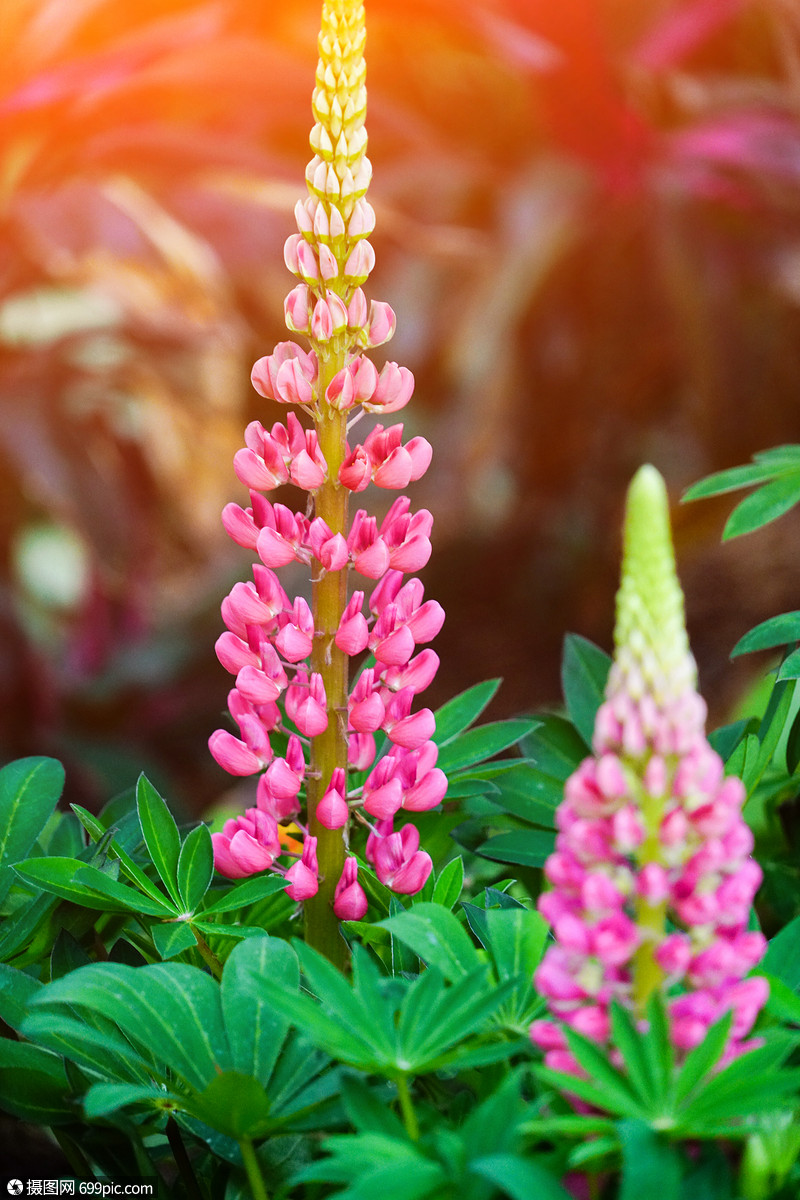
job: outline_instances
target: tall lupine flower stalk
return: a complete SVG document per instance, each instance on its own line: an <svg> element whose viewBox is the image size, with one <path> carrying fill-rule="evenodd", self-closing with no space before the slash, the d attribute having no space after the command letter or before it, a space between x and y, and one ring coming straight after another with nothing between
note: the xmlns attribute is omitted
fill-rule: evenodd
<svg viewBox="0 0 800 1200"><path fill-rule="evenodd" d="M722 762L704 736L706 708L696 689L696 672L686 633L682 593L676 576L665 485L657 470L648 466L640 469L630 488L626 513L622 578L617 600L614 659L604 701L596 716L592 757L586 758L566 782L564 799L557 812L557 846L544 868L552 888L540 897L539 910L551 924L555 938L534 978L555 1019L601 1044L609 1043L609 1003L618 1001L644 1022L648 1000L657 991L665 998L673 1043L680 1053L701 1043L710 1025L730 1010L734 1016L722 1061L729 1061L751 1045L745 1039L768 993L763 977L744 978L764 954L765 938L747 928L751 906L762 872L750 856L754 840L740 813L746 793L739 778L724 776ZM574 1074L582 1074L556 1021L541 1020L533 1023L530 1036L546 1051L547 1066Z"/></svg>
<svg viewBox="0 0 800 1200"><path fill-rule="evenodd" d="M373 483L383 489L402 489L425 474L432 451L424 437L402 442L403 425L375 425L361 444L350 446L346 435L362 414L392 414L406 405L414 388L411 372L389 361L379 373L364 352L391 339L396 319L388 304L367 300L362 289L375 261L368 237L375 225L375 213L365 197L371 174L365 127L364 7L352 0L324 0L310 142L315 155L306 169L308 195L294 209L298 232L287 239L284 261L300 282L288 293L284 307L287 328L308 340L309 348L285 341L253 367L252 384L263 397L291 407L285 424L250 423L234 460L235 473L250 491L251 506L226 505L222 521L233 540L259 554L252 582L236 584L221 606L227 629L217 643L218 658L237 679L228 704L240 736L218 729L208 743L217 762L234 775L259 774L256 807L214 836L216 869L232 879L266 869L285 870L290 897L305 901L306 938L335 961L344 957L337 919L359 919L368 908L354 857L348 856L350 811L361 806L373 818L367 854L384 884L408 895L421 889L432 867L411 826L393 830L398 810L421 811L439 804L447 785L436 765L435 722L429 709L411 712L416 695L430 683L439 665L435 652L416 648L435 637L445 616L439 604L424 600L421 582L402 577L423 567L430 556L431 513L411 513L408 498L398 497L380 524L362 508L349 521L348 498ZM287 597L274 571L296 561L310 567L312 602ZM264 494L287 482L309 491L312 500L305 515L268 501ZM304 837L301 851L288 869L277 862L287 849L287 822L294 838ZM370 650L376 661L351 684L351 659ZM269 736L277 731L291 734L285 756L275 756ZM390 751L376 763L375 733L386 732ZM348 771L370 771L361 789L348 783ZM299 820L303 785L307 809L306 825ZM366 610L362 581L374 584ZM352 593L347 580L352 572L360 579ZM304 427L297 410L313 423Z"/></svg>

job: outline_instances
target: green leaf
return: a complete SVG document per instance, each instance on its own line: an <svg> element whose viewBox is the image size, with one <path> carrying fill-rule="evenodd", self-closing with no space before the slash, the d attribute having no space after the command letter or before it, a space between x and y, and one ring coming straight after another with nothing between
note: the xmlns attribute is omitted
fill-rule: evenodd
<svg viewBox="0 0 800 1200"><path fill-rule="evenodd" d="M137 785L137 808L143 836L151 859L175 904L180 907L181 899L177 881L177 870L181 844L180 834L174 819L165 802L145 776L140 775Z"/></svg>
<svg viewBox="0 0 800 1200"><path fill-rule="evenodd" d="M611 659L603 650L587 639L572 633L565 638L561 676L563 692L568 713L575 726L587 745L591 745L596 714L603 700L611 663Z"/></svg>
<svg viewBox="0 0 800 1200"><path fill-rule="evenodd" d="M209 831L205 824L200 824L187 835L180 850L177 867L177 879L178 889L187 912L194 913L211 884L213 876L213 845Z"/></svg>
<svg viewBox="0 0 800 1200"><path fill-rule="evenodd" d="M436 765L447 774L493 757L515 744L535 728L536 722L527 720L509 720L492 723L468 731L449 741L440 751Z"/></svg>
<svg viewBox="0 0 800 1200"><path fill-rule="evenodd" d="M626 1073L629 1081L643 1106L657 1110L665 1101L659 1085L662 1081L654 1076L650 1069L650 1060L644 1048L645 1039L636 1028L629 1013L617 1003L612 1003L610 1009L612 1033L612 1042L622 1056Z"/></svg>
<svg viewBox="0 0 800 1200"><path fill-rule="evenodd" d="M104 842L105 853L111 858L120 862L120 871L132 882L153 899L171 908L170 902L161 890L154 884L114 838ZM71 805L73 812L95 842L107 837L108 830L99 820L86 810L76 805Z"/></svg>
<svg viewBox="0 0 800 1200"><path fill-rule="evenodd" d="M434 739L438 745L442 746L474 723L494 697L502 681L498 678L477 684L448 701L435 712L436 730Z"/></svg>
<svg viewBox="0 0 800 1200"><path fill-rule="evenodd" d="M800 1025L800 996L797 991L791 989L784 982L773 975L767 975L769 986L769 995L766 1006L766 1011L781 1021ZM759 971L760 975L765 972Z"/></svg>
<svg viewBox="0 0 800 1200"><path fill-rule="evenodd" d="M270 1106L262 1085L252 1076L233 1070L228 1070L217 1075L198 1096L193 1097L190 1110L211 1127L234 1139L253 1138L262 1135L271 1124Z"/></svg>
<svg viewBox="0 0 800 1200"><path fill-rule="evenodd" d="M782 475L753 492L736 506L730 516L723 531L723 540L728 540L756 530L777 519L800 501L800 471L795 470Z"/></svg>
<svg viewBox="0 0 800 1200"><path fill-rule="evenodd" d="M688 1097L698 1084L712 1069L718 1062L726 1045L733 1015L729 1011L709 1029L703 1041L693 1048L687 1056L678 1076L675 1086L675 1097L678 1102L682 1102Z"/></svg>
<svg viewBox="0 0 800 1200"><path fill-rule="evenodd" d="M800 647L787 655L782 662L779 668L777 676L778 681L794 680L800 678Z"/></svg>
<svg viewBox="0 0 800 1200"><path fill-rule="evenodd" d="M436 878L433 893L433 902L452 910L460 897L463 886L464 872L463 860L459 854L446 865Z"/></svg>
<svg viewBox="0 0 800 1200"><path fill-rule="evenodd" d="M783 734L785 723L791 708L795 684L791 683L775 683L765 713L758 731L759 747L758 756L754 759L746 759L743 772L741 777L749 798L769 766Z"/></svg>
<svg viewBox="0 0 800 1200"><path fill-rule="evenodd" d="M58 1055L33 1044L0 1037L0 1109L23 1121L44 1125L57 1125L74 1122L76 1118L75 1109L69 1098L69 1088L63 1061Z"/></svg>
<svg viewBox="0 0 800 1200"><path fill-rule="evenodd" d="M543 866L548 856L553 852L555 845L555 830L521 830L501 834L491 837L477 847L475 852L486 858L496 861L538 867Z"/></svg>
<svg viewBox="0 0 800 1200"><path fill-rule="evenodd" d="M0 1018L13 1029L19 1031L28 1011L29 1004L43 986L39 981L19 970L6 964L0 964Z"/></svg>
<svg viewBox="0 0 800 1200"><path fill-rule="evenodd" d="M157 1107L159 1103L169 1099L175 1101L179 1100L155 1085L122 1083L96 1083L90 1087L83 1099L84 1109L87 1119L91 1121L104 1118L129 1105L145 1104L151 1107Z"/></svg>
<svg viewBox="0 0 800 1200"><path fill-rule="evenodd" d="M486 909L485 916L487 941L483 943L490 951L500 980L522 976L530 980L541 958L548 934L548 926L538 912L522 908Z"/></svg>
<svg viewBox="0 0 800 1200"><path fill-rule="evenodd" d="M22 879L38 888L88 908L115 912L138 911L163 916L169 911L165 905L160 905L112 879L96 868L75 859L51 857L29 859L15 865L14 869Z"/></svg>
<svg viewBox="0 0 800 1200"><path fill-rule="evenodd" d="M601 1106L609 1111L615 1111L624 1116L638 1116L642 1114L642 1103L629 1082L609 1061L603 1050L588 1039L565 1026L564 1031L569 1049L581 1067L586 1071L593 1082L598 1085L607 1098Z"/></svg>
<svg viewBox="0 0 800 1200"><path fill-rule="evenodd" d="M51 758L31 757L12 762L0 769L0 903L5 898L15 878L10 867L28 856L54 810L64 786L64 770L60 763Z"/></svg>
<svg viewBox="0 0 800 1200"><path fill-rule="evenodd" d="M732 658L742 654L779 647L800 641L800 611L795 610L768 619L753 628L738 641L731 652Z"/></svg>
<svg viewBox="0 0 800 1200"><path fill-rule="evenodd" d="M265 995L263 981L267 978L292 998L298 996L300 972L296 954L285 940L264 936L240 942L226 960L221 986L223 1016L230 1045L233 1065L236 1070L252 1076L262 1084L267 1086L290 1025L289 1020L277 1011Z"/></svg>
<svg viewBox="0 0 800 1200"><path fill-rule="evenodd" d="M369 1086L361 1078L346 1074L341 1081L341 1097L348 1119L359 1133L380 1133L392 1138L403 1140L406 1136L402 1123L396 1114L388 1107L385 1097Z"/></svg>
<svg viewBox="0 0 800 1200"><path fill-rule="evenodd" d="M757 727L758 722L751 718L746 718L718 728L708 735L708 741L714 751L722 758L723 762L727 762L748 732L754 732L753 726Z"/></svg>
<svg viewBox="0 0 800 1200"><path fill-rule="evenodd" d="M56 979L91 962L91 958L80 944L66 928L62 928L59 932L53 945L50 956L50 980Z"/></svg>
<svg viewBox="0 0 800 1200"><path fill-rule="evenodd" d="M247 907L281 891L286 887L286 881L280 876L273 874L265 874L244 880L235 885L223 896L217 899L204 908L202 914L204 918L214 914L226 913Z"/></svg>
<svg viewBox="0 0 800 1200"><path fill-rule="evenodd" d="M756 462L767 464L774 470L785 468L792 470L800 470L800 444L784 444L757 452L752 456Z"/></svg>
<svg viewBox="0 0 800 1200"><path fill-rule="evenodd" d="M435 903L419 903L411 909L378 923L410 948L427 964L438 968L447 980L457 980L476 968L480 962L477 952L464 928L450 911Z"/></svg>
<svg viewBox="0 0 800 1200"><path fill-rule="evenodd" d="M521 744L521 749L526 756L530 756L535 766L543 775L554 778L562 783L571 775L587 754L587 745L572 723L565 718L555 714L537 714L539 725Z"/></svg>
<svg viewBox="0 0 800 1200"><path fill-rule="evenodd" d="M794 991L800 990L800 916L797 916L769 941L766 952L759 966L766 974L775 976Z"/></svg>
<svg viewBox="0 0 800 1200"><path fill-rule="evenodd" d="M786 747L786 764L787 770L790 775L794 774L800 764L800 712L797 713L793 721L787 738Z"/></svg>
<svg viewBox="0 0 800 1200"><path fill-rule="evenodd" d="M500 778L497 792L486 797L493 805L528 822L552 827L554 823L554 811L563 798L564 781L543 773L530 765L522 763L507 772Z"/></svg>
<svg viewBox="0 0 800 1200"><path fill-rule="evenodd" d="M150 931L155 947L162 961L168 960L180 954L189 949L196 947L197 943L189 923L181 921L174 921L151 925Z"/></svg>
<svg viewBox="0 0 800 1200"><path fill-rule="evenodd" d="M132 911L143 913L157 917L164 917L166 913L173 913L174 911L166 897L157 901L122 883L105 872L89 864L80 864L79 869L75 872L74 881L76 885L86 887L109 898ZM53 863L57 860L50 858L40 861Z"/></svg>
<svg viewBox="0 0 800 1200"><path fill-rule="evenodd" d="M66 1006L75 1009L88 1020L96 1015L115 1024L127 1040L163 1079L172 1071L188 1085L202 1089L221 1070L228 1069L230 1054L222 1019L218 984L204 972L184 964L164 963L137 968L111 963L95 963L49 985L41 991L31 1006L32 1017L45 1013L50 1020L54 1009L59 1012Z"/></svg>
<svg viewBox="0 0 800 1200"><path fill-rule="evenodd" d="M682 503L718 495L768 481L774 477L775 471L770 465L753 463L716 472L688 488L681 499Z"/></svg>
<svg viewBox="0 0 800 1200"><path fill-rule="evenodd" d="M505 1153L489 1155L474 1159L469 1164L469 1172L488 1180L514 1200L570 1200L569 1195L552 1173L529 1158L523 1158L517 1155Z"/></svg>
<svg viewBox="0 0 800 1200"><path fill-rule="evenodd" d="M640 1120L625 1120L618 1124L618 1134L622 1147L622 1174L618 1200L640 1200L644 1197L658 1196L660 1200L680 1200L682 1165L678 1149Z"/></svg>

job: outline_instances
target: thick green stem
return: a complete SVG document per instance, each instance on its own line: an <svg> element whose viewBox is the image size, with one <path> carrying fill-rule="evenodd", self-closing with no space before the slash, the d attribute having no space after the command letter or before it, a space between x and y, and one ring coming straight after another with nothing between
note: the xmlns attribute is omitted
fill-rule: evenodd
<svg viewBox="0 0 800 1200"><path fill-rule="evenodd" d="M195 939L199 953L210 969L215 978L219 981L222 977L223 969L223 964L216 956L207 942L202 935L193 924L189 924Z"/></svg>
<svg viewBox="0 0 800 1200"><path fill-rule="evenodd" d="M305 903L305 940L342 970L346 964L347 948L339 930L339 923L332 909L334 891L344 866L345 844L342 830L327 830L317 819L316 810L336 768L347 769L347 716L349 659L336 645L334 640L347 600L347 575L345 569L320 574L312 584L313 612L316 635L311 660L312 670L321 675L327 698L328 728L313 739L307 793L308 830L316 838L320 880L319 892ZM346 415L329 408L323 397L329 382L345 363L345 353L342 349L320 357L319 385L320 409L317 427L320 448L328 466L328 478L315 494L315 515L324 519L332 532L348 536L348 491L338 483L339 470L346 454Z"/></svg>
<svg viewBox="0 0 800 1200"><path fill-rule="evenodd" d="M252 1200L269 1200L268 1194L266 1190L257 1157L251 1141L245 1138L238 1142L252 1195Z"/></svg>
<svg viewBox="0 0 800 1200"><path fill-rule="evenodd" d="M410 1138L415 1141L419 1140L420 1133L418 1121L411 1097L408 1081L406 1075L401 1075L396 1080L401 1113L406 1130Z"/></svg>

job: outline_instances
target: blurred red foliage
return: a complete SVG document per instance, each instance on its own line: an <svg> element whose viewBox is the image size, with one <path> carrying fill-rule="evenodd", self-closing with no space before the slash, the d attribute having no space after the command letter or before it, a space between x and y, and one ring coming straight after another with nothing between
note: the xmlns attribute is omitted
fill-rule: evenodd
<svg viewBox="0 0 800 1200"><path fill-rule="evenodd" d="M369 0L370 142L378 220L375 294L391 299L400 323L390 354L413 368L419 383L407 422L435 444L434 468L414 496L436 513L435 550L425 586L447 605L438 699L489 674L506 676L499 707L517 711L557 698L558 648L567 628L609 641L621 499L627 479L645 458L658 464L674 491L775 441L795 440L800 290L800 14L789 0L412 0ZM305 165L318 12L316 0L256 6L248 0L4 0L0 109L0 758L48 751L68 760L73 798L96 803L145 767L193 810L203 807L224 785L204 746L224 700L225 676L213 657L218 599L246 565L221 533L219 509L240 493L229 463L248 418L272 419L248 385L249 365L282 337L282 297L289 283L280 254ZM775 562L775 540L759 534L747 549L716 550L721 510L709 504L677 513L693 638L712 693L729 645L749 625L787 603L799 569Z"/></svg>

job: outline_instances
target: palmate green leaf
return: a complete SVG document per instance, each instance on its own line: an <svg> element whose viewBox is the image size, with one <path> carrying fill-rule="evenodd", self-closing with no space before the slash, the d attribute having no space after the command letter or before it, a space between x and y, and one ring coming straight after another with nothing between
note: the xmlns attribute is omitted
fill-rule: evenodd
<svg viewBox="0 0 800 1200"><path fill-rule="evenodd" d="M732 1020L732 1013L728 1012L709 1029L703 1041L689 1052L675 1082L674 1095L677 1103L681 1103L688 1098L701 1081L717 1064L725 1048Z"/></svg>
<svg viewBox="0 0 800 1200"><path fill-rule="evenodd" d="M482 967L450 987L440 986L438 996L431 1001L427 1016L427 1031L419 1023L415 1030L415 1041L402 1044L401 1059L408 1063L407 1070L418 1073L434 1070L453 1057L450 1053L452 1047L484 1029L488 1023L513 992L517 981L512 979L496 985L492 982L487 967ZM468 1045L462 1049L469 1054L473 1048ZM430 967L427 974L436 970ZM493 1051L488 1058L493 1060Z"/></svg>
<svg viewBox="0 0 800 1200"><path fill-rule="evenodd" d="M753 628L738 641L731 652L731 658L747 653L789 645L800 641L800 611L792 611L768 619Z"/></svg>
<svg viewBox="0 0 800 1200"><path fill-rule="evenodd" d="M221 897L215 898L217 893L212 893L211 903L204 906L202 913L203 918L216 914L222 914L241 909L282 891L286 886L286 881L278 875L265 873L256 877L246 879L236 884Z"/></svg>
<svg viewBox="0 0 800 1200"><path fill-rule="evenodd" d="M651 1070L651 1058L646 1054L645 1045L647 1038L642 1036L636 1028L630 1014L617 1003L612 1003L610 1009L612 1036L612 1043L622 1056L628 1081L643 1107L657 1111L663 1108L666 1101L665 1088L666 1080Z"/></svg>
<svg viewBox="0 0 800 1200"><path fill-rule="evenodd" d="M36 1009L30 1012L23 1025L24 1036L62 1056L67 1060L107 1078L137 1083L146 1082L153 1065L135 1049L111 1022L99 1019L95 1014L91 1018L74 1016L70 1011L53 1007L43 1011Z"/></svg>
<svg viewBox="0 0 800 1200"><path fill-rule="evenodd" d="M498 678L482 682L472 687L448 701L435 712L436 730L434 740L439 746L443 746L474 723L494 697L502 681Z"/></svg>
<svg viewBox="0 0 800 1200"><path fill-rule="evenodd" d="M290 945L283 940L264 936L240 942L230 954L225 964L221 985L222 1008L234 1069L252 1076L264 1085L268 1083L289 1030L290 1021L270 1004L264 992L263 983L267 978L282 988L291 999L299 994L300 969L297 957Z"/></svg>
<svg viewBox="0 0 800 1200"><path fill-rule="evenodd" d="M296 993L288 989L283 981L266 977L262 983L264 998L277 1013L302 1032L315 1045L336 1059L364 1069L378 1068L383 1062L383 1037L375 1035L375 1014L366 1011L344 977L322 956L301 943L295 943L304 971L311 987L320 999L320 1003L304 992Z"/></svg>
<svg viewBox="0 0 800 1200"><path fill-rule="evenodd" d="M512 1200L554 1200L570 1200L569 1194L551 1172L529 1158L507 1153L498 1153L475 1159L469 1163L469 1172L490 1181Z"/></svg>
<svg viewBox="0 0 800 1200"><path fill-rule="evenodd" d="M39 889L94 910L117 912L138 912L163 917L174 911L167 908L167 901L161 904L120 883L95 867L75 859L51 857L29 859L15 865L14 870L22 879Z"/></svg>
<svg viewBox="0 0 800 1200"><path fill-rule="evenodd" d="M84 886L107 897L132 911L162 918L167 914L175 912L166 898L157 901L124 884L120 883L117 879L89 864L81 864L74 877L74 883L79 886ZM51 863L57 860L50 858L42 861Z"/></svg>
<svg viewBox="0 0 800 1200"><path fill-rule="evenodd" d="M588 746L591 745L596 714L603 699L611 663L611 657L589 640L578 635L570 634L565 638L561 674L562 688L568 713L575 727Z"/></svg>
<svg viewBox="0 0 800 1200"><path fill-rule="evenodd" d="M468 934L455 916L441 905L430 903L419 903L411 909L378 923L410 948L428 965L437 967L447 980L457 980L480 965L480 960Z"/></svg>
<svg viewBox="0 0 800 1200"><path fill-rule="evenodd" d="M141 775L137 783L137 809L143 837L152 861L175 905L180 908L181 900L177 877L178 862L181 848L181 839L176 823L165 802L145 776Z"/></svg>
<svg viewBox="0 0 800 1200"><path fill-rule="evenodd" d="M534 867L542 867L548 857L554 851L556 834L555 830L521 829L517 831L498 834L477 845L475 852L486 858L496 861Z"/></svg>
<svg viewBox="0 0 800 1200"><path fill-rule="evenodd" d="M230 1067L230 1053L223 1023L218 985L209 975L188 965L165 963L136 968L110 963L95 963L45 987L32 1004L32 1015L70 1007L89 1018L95 1015L114 1024L137 1050L144 1061L161 1065L161 1072L173 1071L190 1087L201 1089L219 1072Z"/></svg>
<svg viewBox="0 0 800 1200"><path fill-rule="evenodd" d="M64 786L64 769L54 758L32 757L12 762L0 769L0 903L4 900L15 879L11 867L29 855L55 808Z"/></svg>
<svg viewBox="0 0 800 1200"><path fill-rule="evenodd" d="M350 1185L336 1194L338 1200L429 1200L442 1195L449 1182L441 1165L430 1160L406 1137L398 1138L376 1132L351 1136L337 1135L324 1139L323 1148L329 1156L302 1168L293 1178L293 1183L322 1182Z"/></svg>
<svg viewBox="0 0 800 1200"><path fill-rule="evenodd" d="M645 1123L637 1120L626 1120L619 1123L617 1132L622 1148L622 1173L618 1200L641 1200L645 1197L656 1196L661 1200L680 1200L681 1192L682 1161L679 1150Z"/></svg>
<svg viewBox="0 0 800 1200"><path fill-rule="evenodd" d="M466 768L491 758L514 745L536 727L536 722L530 719L500 721L484 725L461 734L444 745L438 755L437 766L447 774Z"/></svg>
<svg viewBox="0 0 800 1200"><path fill-rule="evenodd" d="M191 913L195 912L211 884L213 877L213 845L208 827L204 824L200 824L187 835L180 849L177 867L177 881L178 889L186 911Z"/></svg>
<svg viewBox="0 0 800 1200"><path fill-rule="evenodd" d="M119 860L121 873L134 883L146 894L159 903L172 907L171 903L162 891L154 884L114 838L104 843L105 851L110 858ZM99 841L107 836L108 830L99 820L86 810L76 805L71 805L73 812L94 841Z"/></svg>
<svg viewBox="0 0 800 1200"><path fill-rule="evenodd" d="M751 532L772 522L800 502L800 468L795 470L782 472L778 477L758 488L735 507L728 520L723 531L723 541Z"/></svg>

